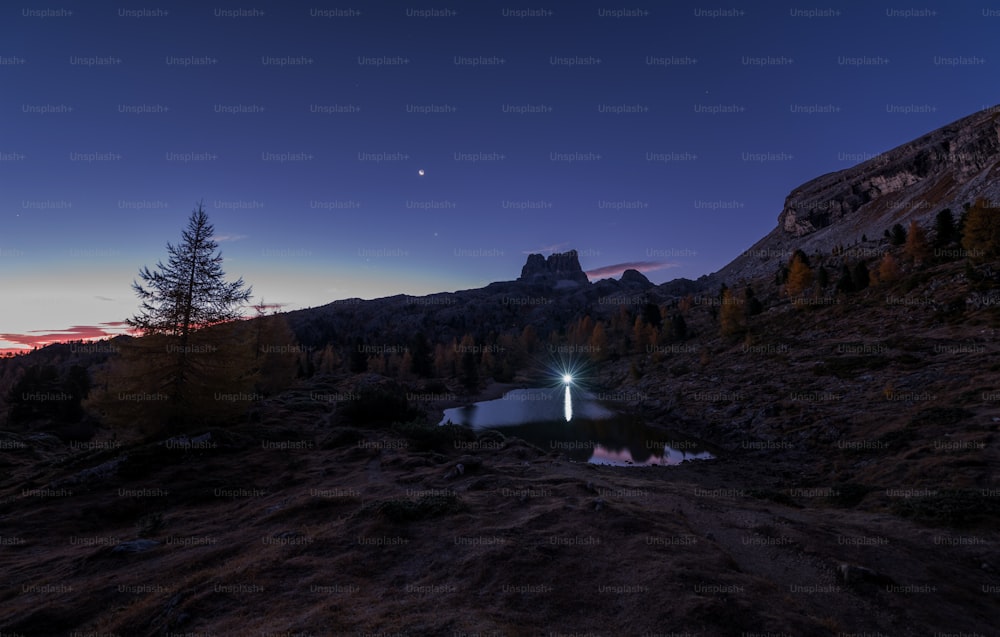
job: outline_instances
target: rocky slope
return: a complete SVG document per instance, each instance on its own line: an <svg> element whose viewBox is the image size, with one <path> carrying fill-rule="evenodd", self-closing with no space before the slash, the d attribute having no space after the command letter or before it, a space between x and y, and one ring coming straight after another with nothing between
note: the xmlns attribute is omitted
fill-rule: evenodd
<svg viewBox="0 0 1000 637"><path fill-rule="evenodd" d="M879 238L897 222L905 227L911 219L926 227L931 225L937 212L950 207L957 217L963 205L980 197L1000 202L1000 109L990 108L966 117L850 168L820 176L798 187L787 196L775 229L714 275L715 282L735 283L738 279L772 275L795 249L803 249L807 254L828 253L837 245L851 246L866 236L869 240Z"/></svg>

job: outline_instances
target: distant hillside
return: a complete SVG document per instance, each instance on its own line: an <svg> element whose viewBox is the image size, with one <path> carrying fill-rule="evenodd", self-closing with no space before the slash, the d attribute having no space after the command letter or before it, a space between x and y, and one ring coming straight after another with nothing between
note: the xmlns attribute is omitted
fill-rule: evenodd
<svg viewBox="0 0 1000 637"><path fill-rule="evenodd" d="M518 280L495 282L481 288L434 294L421 297L402 295L369 300L355 299L338 300L324 306L291 312L285 315L303 345L319 346L332 341L377 339L381 343L406 342L419 331L433 340L445 342L468 333L477 338L521 329L530 324L542 335L565 328L569 323L586 314L608 318L622 306L636 308L647 302L660 303L682 288L686 294L690 289L673 282L656 287L637 271L627 270L620 279L604 279L591 283L580 266L576 250L545 256L538 254L529 255Z"/></svg>

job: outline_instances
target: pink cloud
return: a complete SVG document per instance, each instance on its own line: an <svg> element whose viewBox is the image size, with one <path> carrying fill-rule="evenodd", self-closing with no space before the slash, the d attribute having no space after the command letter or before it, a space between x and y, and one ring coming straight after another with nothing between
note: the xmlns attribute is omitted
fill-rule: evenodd
<svg viewBox="0 0 1000 637"><path fill-rule="evenodd" d="M53 343L81 340L96 340L115 336L124 333L124 322L110 322L94 326L73 326L67 329L33 330L23 334L13 333L0 333L0 341L6 341L12 343L23 345L22 350L28 350L34 347L40 348ZM9 351L17 352L18 348L9 348Z"/></svg>
<svg viewBox="0 0 1000 637"><path fill-rule="evenodd" d="M592 280L619 276L626 270L633 269L643 273L655 271L675 267L679 267L677 263L654 261L637 261L635 262L628 262L610 265L586 271L585 274Z"/></svg>

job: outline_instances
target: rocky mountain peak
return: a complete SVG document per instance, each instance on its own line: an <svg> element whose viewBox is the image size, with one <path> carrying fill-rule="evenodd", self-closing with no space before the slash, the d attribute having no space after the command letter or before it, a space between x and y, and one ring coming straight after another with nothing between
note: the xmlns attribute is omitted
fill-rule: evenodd
<svg viewBox="0 0 1000 637"><path fill-rule="evenodd" d="M537 283L548 283L558 286L563 286L575 284L587 284L589 280L580 265L577 252L573 250L563 253L553 253L547 258L540 254L529 254L518 281Z"/></svg>
<svg viewBox="0 0 1000 637"><path fill-rule="evenodd" d="M775 229L714 276L728 282L770 274L797 248L809 253L828 253L837 245L851 246L865 237L874 241L896 223L906 226L912 220L926 227L931 226L935 215L944 208L951 208L956 216L961 213L962 205L981 197L1000 201L1000 108L994 107L968 116L849 168L820 176L794 189L786 198Z"/></svg>
<svg viewBox="0 0 1000 637"><path fill-rule="evenodd" d="M622 274L620 280L622 284L633 284L643 288L653 287L653 284L642 273L634 269L627 269Z"/></svg>

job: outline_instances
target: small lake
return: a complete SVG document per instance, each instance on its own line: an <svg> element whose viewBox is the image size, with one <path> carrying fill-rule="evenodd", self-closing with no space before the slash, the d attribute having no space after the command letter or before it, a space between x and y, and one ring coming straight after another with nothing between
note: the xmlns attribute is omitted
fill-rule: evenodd
<svg viewBox="0 0 1000 637"><path fill-rule="evenodd" d="M546 451L558 450L574 461L623 466L677 465L686 460L713 459L714 455L701 443L688 437L674 435L668 431L647 426L635 417L619 413L584 390L568 386L554 388L513 390L498 399L445 410L441 424L450 423L471 426L474 430L495 429L507 436L518 437Z"/></svg>

